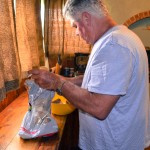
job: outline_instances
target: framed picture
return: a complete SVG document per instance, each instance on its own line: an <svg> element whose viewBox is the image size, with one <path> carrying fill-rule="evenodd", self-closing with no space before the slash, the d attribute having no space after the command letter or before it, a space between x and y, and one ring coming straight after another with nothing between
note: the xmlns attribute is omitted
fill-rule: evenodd
<svg viewBox="0 0 150 150"><path fill-rule="evenodd" d="M130 25L129 28L130 29L133 31L139 36L147 50L149 49L150 51L150 17L146 18L144 18Z"/></svg>

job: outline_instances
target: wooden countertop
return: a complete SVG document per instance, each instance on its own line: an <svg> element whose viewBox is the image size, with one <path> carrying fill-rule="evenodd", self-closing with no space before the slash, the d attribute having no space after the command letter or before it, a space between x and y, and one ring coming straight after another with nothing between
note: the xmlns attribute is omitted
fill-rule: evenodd
<svg viewBox="0 0 150 150"><path fill-rule="evenodd" d="M56 121L58 125L59 130L58 134L51 137L43 138L39 138L27 140L24 140L19 137L18 132L22 122L24 116L28 109L28 97L27 92L25 92L22 94L13 102L0 113L0 150L57 150L59 146L59 144L61 140L62 135L66 120L66 116L61 116L53 115L53 116Z"/></svg>

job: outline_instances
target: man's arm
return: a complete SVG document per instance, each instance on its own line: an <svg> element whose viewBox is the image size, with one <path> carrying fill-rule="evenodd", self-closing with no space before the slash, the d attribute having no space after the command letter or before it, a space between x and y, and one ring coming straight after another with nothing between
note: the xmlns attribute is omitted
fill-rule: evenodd
<svg viewBox="0 0 150 150"><path fill-rule="evenodd" d="M81 86L83 79L83 75L79 75L81 76L78 76L70 78L65 77L61 76L59 76L61 79L69 81L74 84L78 86Z"/></svg>
<svg viewBox="0 0 150 150"><path fill-rule="evenodd" d="M71 79L63 77L47 71L43 70L34 69L34 70L28 72L33 75L32 76L36 83L43 88L52 90L56 90L57 88L61 86L61 89L64 97L71 103L76 107L92 115L101 120L105 119L108 115L118 100L120 96L116 96L110 95L100 94L89 92L89 91L78 86L79 85L81 85L81 82L83 77L78 77L77 79L73 78ZM74 84L76 81L76 85Z"/></svg>
<svg viewBox="0 0 150 150"><path fill-rule="evenodd" d="M92 93L85 89L83 89L75 85L70 82L66 82L63 86L62 88L62 92L64 96L68 100L76 107L92 115L101 120L107 119L106 118L109 114L112 109L118 100L120 96L107 95L103 94Z"/></svg>

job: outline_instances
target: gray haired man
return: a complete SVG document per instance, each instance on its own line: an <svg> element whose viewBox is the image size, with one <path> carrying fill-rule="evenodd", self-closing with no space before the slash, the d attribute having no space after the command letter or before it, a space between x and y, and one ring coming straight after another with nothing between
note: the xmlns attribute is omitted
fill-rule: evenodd
<svg viewBox="0 0 150 150"><path fill-rule="evenodd" d="M76 28L76 34L84 39L88 43L92 44L93 46L84 76L79 76L75 78L67 78L53 74L43 70L34 69L28 73L32 73L35 80L41 87L58 91L72 103L76 107L79 109L79 121L80 125L79 140L79 148L83 150L142 150L150 144L149 111L150 110L148 88L148 62L144 46L138 36L123 25L118 25L110 16L105 6L101 0L68 0L64 8L64 17L70 20L72 27Z"/></svg>

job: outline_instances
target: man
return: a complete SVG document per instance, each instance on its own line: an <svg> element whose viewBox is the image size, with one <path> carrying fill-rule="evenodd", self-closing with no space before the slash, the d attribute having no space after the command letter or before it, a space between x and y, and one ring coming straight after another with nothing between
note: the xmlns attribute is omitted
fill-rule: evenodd
<svg viewBox="0 0 150 150"><path fill-rule="evenodd" d="M42 87L47 89L54 90L66 97L73 105L79 109L79 121L80 125L79 142L79 148L83 150L142 150L150 144L148 133L149 135L149 108L148 79L148 62L144 46L138 37L131 31L122 25L117 25L109 15L106 8L101 0L68 0L64 8L64 16L70 20L72 26L76 28L76 34L80 36L88 43L92 44L93 46L84 76L79 76L75 78L67 78L60 76L41 70L33 70L28 72L32 74L32 78Z"/></svg>

